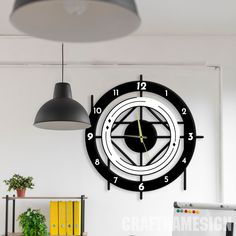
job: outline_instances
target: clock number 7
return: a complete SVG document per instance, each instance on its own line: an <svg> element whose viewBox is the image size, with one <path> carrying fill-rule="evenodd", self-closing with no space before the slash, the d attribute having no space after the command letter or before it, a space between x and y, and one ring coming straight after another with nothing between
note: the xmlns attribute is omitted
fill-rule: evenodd
<svg viewBox="0 0 236 236"><path fill-rule="evenodd" d="M114 177L114 183L117 183L118 179L118 177Z"/></svg>

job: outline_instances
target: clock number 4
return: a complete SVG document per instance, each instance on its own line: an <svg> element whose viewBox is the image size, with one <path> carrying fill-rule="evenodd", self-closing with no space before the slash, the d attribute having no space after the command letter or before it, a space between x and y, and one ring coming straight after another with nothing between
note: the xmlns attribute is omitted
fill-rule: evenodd
<svg viewBox="0 0 236 236"><path fill-rule="evenodd" d="M137 90L146 90L147 85L146 82L137 82Z"/></svg>

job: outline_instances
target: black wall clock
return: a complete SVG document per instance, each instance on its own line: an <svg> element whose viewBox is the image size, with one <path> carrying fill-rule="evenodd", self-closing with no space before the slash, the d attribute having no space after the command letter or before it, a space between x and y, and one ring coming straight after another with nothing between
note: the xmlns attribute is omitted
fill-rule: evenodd
<svg viewBox="0 0 236 236"><path fill-rule="evenodd" d="M86 130L85 136L87 149L91 162L100 174L107 180L109 189L111 184L127 190L140 192L140 199L143 195L143 192L158 189L171 183L184 172L184 189L186 189L186 169L192 158L194 152L197 139L204 136L197 136L194 120L189 108L181 98L174 92L170 89L162 85L148 81L143 81L142 74L139 81L133 81L116 86L107 92L94 104L94 99L91 95L91 111L90 118L92 126Z"/></svg>

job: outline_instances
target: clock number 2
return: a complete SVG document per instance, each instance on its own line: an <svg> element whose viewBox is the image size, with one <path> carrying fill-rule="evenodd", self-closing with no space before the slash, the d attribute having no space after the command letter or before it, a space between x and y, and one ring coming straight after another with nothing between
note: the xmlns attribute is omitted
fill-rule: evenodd
<svg viewBox="0 0 236 236"><path fill-rule="evenodd" d="M137 82L137 90L146 90L146 86L147 86L146 82Z"/></svg>

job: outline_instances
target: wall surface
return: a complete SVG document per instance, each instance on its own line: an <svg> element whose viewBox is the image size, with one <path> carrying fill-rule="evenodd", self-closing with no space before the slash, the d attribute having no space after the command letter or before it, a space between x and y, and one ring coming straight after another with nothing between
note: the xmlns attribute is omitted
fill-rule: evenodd
<svg viewBox="0 0 236 236"><path fill-rule="evenodd" d="M41 104L52 97L53 84L60 79L60 67L56 64L60 63L60 44L37 40L25 37L13 38L0 38L0 75L1 85L0 92L1 121L0 147L1 163L0 179L7 178L16 172L26 175L33 175L37 186L29 195L77 195L83 193L89 196L88 204L86 228L90 235L107 236L111 234L116 235L156 235L161 232L165 235L171 235L170 230L157 230L157 217L167 217L171 223L173 200L188 201L214 202L222 200L226 202L235 203L236 190L232 183L236 176L234 169L234 149L233 142L236 129L234 122L236 115L234 110L236 99L236 71L235 67L236 51L236 37L131 37L111 42L96 44L66 44L66 62L68 66L66 73L66 80L72 84L74 98L78 100L89 110L89 95L93 94L97 98L117 84L136 79L141 72L150 80L164 84L176 91L186 101L193 113L200 134L204 134L206 139L199 141L193 161L190 166L189 182L189 188L187 192L181 192L181 178L165 188L145 194L143 201L138 200L137 194L112 187L112 191L107 192L105 182L95 170L88 158L84 144L84 132L54 132L35 129L32 125L35 113ZM34 202L31 206L41 208L48 215L48 202ZM25 201L18 203L18 213L29 206ZM0 231L4 232L4 214L0 215ZM0 180L1 195L6 195L6 188ZM4 202L0 202L0 211L4 213ZM217 69L209 67L213 65L222 67ZM143 227L136 228L137 223ZM136 64L131 67L127 64Z"/></svg>

